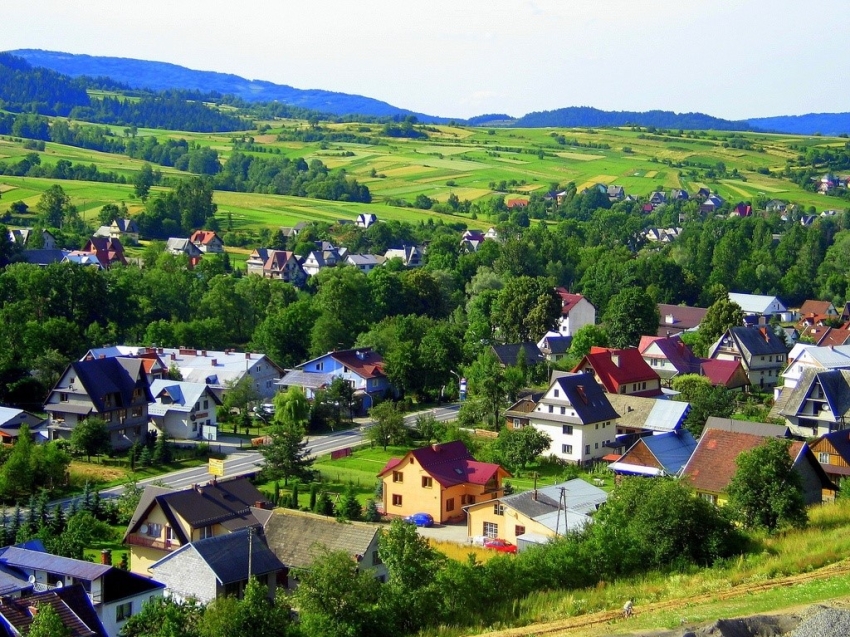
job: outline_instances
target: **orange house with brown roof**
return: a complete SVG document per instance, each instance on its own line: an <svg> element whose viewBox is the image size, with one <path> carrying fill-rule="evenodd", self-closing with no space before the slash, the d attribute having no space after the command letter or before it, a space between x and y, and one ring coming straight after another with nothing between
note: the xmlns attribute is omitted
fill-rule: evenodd
<svg viewBox="0 0 850 637"><path fill-rule="evenodd" d="M394 516L406 516L421 512L430 514L437 523L457 521L465 518L464 506L496 499L503 495L502 480L511 474L497 464L476 461L462 441L454 441L424 447L410 451L403 458L391 458L378 475L383 484L383 504L385 513Z"/></svg>
<svg viewBox="0 0 850 637"><path fill-rule="evenodd" d="M201 252L208 253L220 253L224 252L224 242L215 231L196 230L190 237L190 242L196 246Z"/></svg>

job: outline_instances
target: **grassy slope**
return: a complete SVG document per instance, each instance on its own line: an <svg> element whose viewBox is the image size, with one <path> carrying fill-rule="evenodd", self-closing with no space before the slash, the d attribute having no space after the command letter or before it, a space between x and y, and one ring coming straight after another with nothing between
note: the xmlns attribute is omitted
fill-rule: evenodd
<svg viewBox="0 0 850 637"><path fill-rule="evenodd" d="M842 145L844 140L816 137L809 138L786 135L744 135L763 151L722 148L722 140L674 138L640 139L637 132L623 129L575 130L527 129L498 129L491 135L487 130L441 126L425 140L377 138L378 125L330 124L326 128L375 138L378 144L325 144L275 141L284 124L289 129L307 124L292 121L276 122L270 133L254 136L255 143L291 158L319 159L332 168L343 168L371 189L375 203L368 205L256 194L219 192L215 195L222 215L232 213L236 228L278 227L312 219L331 221L354 218L359 212L374 212L382 219L418 222L430 219L462 220L472 227L486 228L486 220L473 221L468 215L447 216L419 210L389 206L384 203L390 197L411 201L421 193L443 202L452 191L462 199L480 200L495 194L489 185L502 180L526 183L513 189L522 192L547 191L551 183L574 182L580 189L597 182L624 185L628 194L645 195L658 188L686 188L692 191L706 185L732 201L752 198L760 193L818 208L841 207L842 201L801 190L792 182L755 173L757 168L781 169L797 152L788 145ZM82 211L96 211L107 202L125 200L133 213L141 208L128 185L60 182ZM41 160L48 164L61 159L90 164L128 176L143 163L125 157L48 143ZM708 183L681 178L678 171L660 161L697 161L712 165L721 162L745 175L748 181L726 179ZM0 180L0 191L6 201L22 200L33 206L51 181L3 176ZM232 153L231 134L204 134L140 129L138 135L179 138L216 148L225 160ZM15 159L28 153L20 142L0 139L0 159ZM610 145L609 151L557 144L551 133L563 134L569 141ZM171 168L159 167L164 174L180 174ZM123 135L123 128L112 127L116 135ZM539 148L548 154L541 159L536 154ZM250 153L262 157L273 157L266 153ZM513 149L496 151L495 147Z"/></svg>

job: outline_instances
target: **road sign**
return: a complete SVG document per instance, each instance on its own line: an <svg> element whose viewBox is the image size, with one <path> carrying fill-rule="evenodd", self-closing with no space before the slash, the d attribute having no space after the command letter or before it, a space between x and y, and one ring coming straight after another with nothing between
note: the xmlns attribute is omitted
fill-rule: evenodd
<svg viewBox="0 0 850 637"><path fill-rule="evenodd" d="M210 458L209 461L208 473L215 476L224 477L224 459L216 459Z"/></svg>

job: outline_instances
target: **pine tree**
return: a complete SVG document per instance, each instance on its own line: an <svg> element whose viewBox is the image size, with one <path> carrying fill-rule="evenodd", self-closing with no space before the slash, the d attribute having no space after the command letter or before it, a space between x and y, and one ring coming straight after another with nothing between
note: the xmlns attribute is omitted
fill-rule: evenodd
<svg viewBox="0 0 850 637"><path fill-rule="evenodd" d="M315 512L317 509L317 498L319 490L319 485L316 483L310 483L310 489L309 510Z"/></svg>
<svg viewBox="0 0 850 637"><path fill-rule="evenodd" d="M23 528L26 536L24 541L28 540L31 537L36 534L39 526L37 516L37 502L36 497L33 493L29 499L27 507L28 508L26 518L26 522Z"/></svg>
<svg viewBox="0 0 850 637"><path fill-rule="evenodd" d="M168 440L167 434L164 432L157 437L152 457L153 464L160 465L171 463L172 458L171 446Z"/></svg>
<svg viewBox="0 0 850 637"><path fill-rule="evenodd" d="M91 507L90 511L96 519L102 519L102 500L100 495L99 490L94 490L93 494L91 498Z"/></svg>
<svg viewBox="0 0 850 637"><path fill-rule="evenodd" d="M65 513L60 504L57 504L49 523L50 534L55 537L62 534L66 527Z"/></svg>
<svg viewBox="0 0 850 637"><path fill-rule="evenodd" d="M153 461L151 452L149 446L144 446L141 452L139 457L138 464L143 467L150 467Z"/></svg>
<svg viewBox="0 0 850 637"><path fill-rule="evenodd" d="M83 511L91 511L92 505L92 492L90 483L87 480L85 483L83 492L81 500L80 509Z"/></svg>
<svg viewBox="0 0 850 637"><path fill-rule="evenodd" d="M334 515L334 505L328 493L324 491L318 497L316 508L316 513L318 513L329 517Z"/></svg>
<svg viewBox="0 0 850 637"><path fill-rule="evenodd" d="M41 489L37 501L37 513L38 531L48 527L50 522L49 509L49 496L46 489Z"/></svg>
<svg viewBox="0 0 850 637"><path fill-rule="evenodd" d="M360 520L362 513L362 508L357 499L353 483L349 482L345 490L341 503L337 509L337 513L340 518L353 521Z"/></svg>
<svg viewBox="0 0 850 637"><path fill-rule="evenodd" d="M20 506L16 504L12 518L12 523L9 529L9 538L17 542L17 538L22 526L22 515L21 511Z"/></svg>
<svg viewBox="0 0 850 637"><path fill-rule="evenodd" d="M12 542L9 536L9 530L7 526L7 510L4 504L2 508L2 519L0 519L0 542L2 542L2 546L9 546Z"/></svg>
<svg viewBox="0 0 850 637"><path fill-rule="evenodd" d="M291 504L290 508L297 509L299 508L298 502L299 498L299 481L295 480L292 486L291 500Z"/></svg>
<svg viewBox="0 0 850 637"><path fill-rule="evenodd" d="M370 499L367 504L367 506L364 515L364 520L370 522L376 522L380 521L380 514L377 508L376 501Z"/></svg>

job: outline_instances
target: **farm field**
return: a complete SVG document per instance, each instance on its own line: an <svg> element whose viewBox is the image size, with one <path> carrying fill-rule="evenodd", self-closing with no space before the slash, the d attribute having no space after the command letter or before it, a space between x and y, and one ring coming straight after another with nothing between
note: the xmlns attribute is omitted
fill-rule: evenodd
<svg viewBox="0 0 850 637"><path fill-rule="evenodd" d="M374 199L371 205L252 193L215 192L221 218L231 212L235 229L273 228L310 220L333 222L339 219L352 219L362 212L373 212L382 219L412 222L461 221L474 228L487 228L490 224L463 214L449 215L394 205L400 199L411 203L419 194L444 202L452 192L462 200L481 201L497 194L508 196L547 192L554 184L574 183L579 190L597 183L623 185L628 195L647 195L657 189L684 188L692 192L705 185L730 201L750 200L759 195L784 199L821 210L841 207L842 201L803 190L789 180L756 172L760 169L779 170L804 147L843 145L843 139L798 137L790 135L736 134L736 146L743 140L746 149L731 147L727 133L711 132L690 135L644 133L629 129L492 129L445 126L427 127L428 139L399 139L380 136L379 124L323 124L322 132L347 133L374 141L370 144L321 142L279 141L278 135L309 128L306 122L278 119L266 133L193 133L140 129L136 135L180 139L216 149L224 162L236 149L235 141L251 143L238 151L264 158L280 157L318 159L333 169L341 169L368 186ZM26 149L22 141L0 138L0 161L16 161L36 151L44 165L63 160L89 165L130 177L144 162L123 156L48 143L43 152ZM132 215L142 209L130 185L58 181L84 214L110 202L125 201ZM54 181L0 175L0 191L5 202L21 200L32 206ZM667 165L679 162L696 163L701 170L722 163L739 177L708 180L690 175L690 167ZM169 167L154 166L166 176L187 175ZM122 127L110 127L116 136L123 136Z"/></svg>

